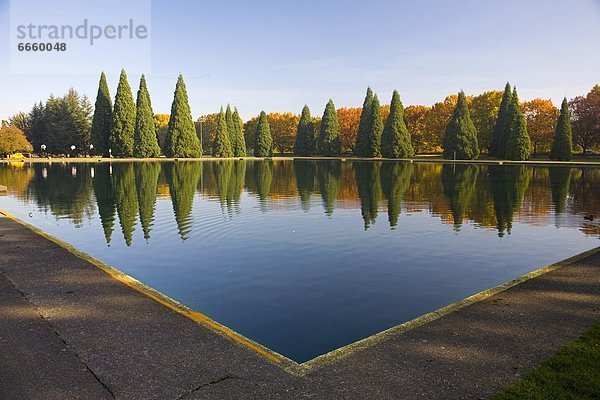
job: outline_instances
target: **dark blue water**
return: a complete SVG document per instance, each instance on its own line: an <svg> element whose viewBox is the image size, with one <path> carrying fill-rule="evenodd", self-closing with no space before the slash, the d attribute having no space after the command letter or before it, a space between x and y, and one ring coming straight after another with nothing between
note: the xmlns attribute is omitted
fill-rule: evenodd
<svg viewBox="0 0 600 400"><path fill-rule="evenodd" d="M600 224L583 219L583 215L600 213L600 169L418 164L389 162L289 161L207 161L168 163L120 163L0 165L0 183L9 186L9 194L0 198L0 207L244 335L296 361L303 362L559 260L599 245Z"/></svg>

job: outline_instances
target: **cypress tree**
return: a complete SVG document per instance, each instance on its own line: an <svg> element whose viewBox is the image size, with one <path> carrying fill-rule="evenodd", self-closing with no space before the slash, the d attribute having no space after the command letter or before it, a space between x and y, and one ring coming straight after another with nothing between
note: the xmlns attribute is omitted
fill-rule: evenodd
<svg viewBox="0 0 600 400"><path fill-rule="evenodd" d="M246 145L245 140L242 129L242 121L239 115L237 108L234 108L233 116L232 116L234 124L233 129L234 127L234 140L232 144L234 156L237 157L246 157Z"/></svg>
<svg viewBox="0 0 600 400"><path fill-rule="evenodd" d="M215 134L215 138L213 142L213 156L221 158L228 158L233 156L233 153L230 141L230 137L228 128L228 124L226 119L226 115L221 108L217 121L217 129ZM231 130L233 128L231 112L230 110Z"/></svg>
<svg viewBox="0 0 600 400"><path fill-rule="evenodd" d="M518 95L515 87L512 94L511 103L509 110L509 133L507 138L505 159L520 161L527 160L530 158L531 148L531 143L530 138L527 132L526 120L520 108Z"/></svg>
<svg viewBox="0 0 600 400"><path fill-rule="evenodd" d="M113 155L121 157L131 157L133 154L134 138L134 133L136 121L136 110L130 86L124 68L121 72L120 78L116 94L109 141Z"/></svg>
<svg viewBox="0 0 600 400"><path fill-rule="evenodd" d="M406 126L404 118L404 109L398 92L394 89L390 107L390 113L387 119L383 133L381 151L383 156L389 158L409 158L414 156L414 149L411 142L411 137Z"/></svg>
<svg viewBox="0 0 600 400"><path fill-rule="evenodd" d="M371 119L370 113L372 109L371 105L373 100L373 93L370 87L368 87L365 98L363 104L356 141L355 150L356 155L362 157L366 157L368 152L367 150L368 138L370 128L369 124Z"/></svg>
<svg viewBox="0 0 600 400"><path fill-rule="evenodd" d="M235 129L233 119L233 114L230 105L228 104L226 108L225 117L226 124L227 130L230 146L232 150L232 155L233 153L233 144L235 139L234 137L235 133L234 131Z"/></svg>
<svg viewBox="0 0 600 400"><path fill-rule="evenodd" d="M182 75L179 75L175 90L167 132L165 143L166 155L169 157L202 157L202 149L196 132L189 105L186 87Z"/></svg>
<svg viewBox="0 0 600 400"><path fill-rule="evenodd" d="M471 119L464 91L460 90L458 100L451 119L446 128L443 146L443 156L447 159L473 159L479 155L479 148L477 140L477 133Z"/></svg>
<svg viewBox="0 0 600 400"><path fill-rule="evenodd" d="M314 124L311 116L309 107L305 105L302 110L301 117L297 127L297 131L294 149L294 154L300 156L308 156L313 154L315 150L315 133Z"/></svg>
<svg viewBox="0 0 600 400"><path fill-rule="evenodd" d="M367 137L366 156L372 158L381 157L381 137L383 130L383 122L381 117L380 104L377 94L375 94L371 103L371 108L370 115L368 136Z"/></svg>
<svg viewBox="0 0 600 400"><path fill-rule="evenodd" d="M265 112L261 111L256 131L254 138L254 157L269 157L273 155L273 141L270 130L270 126Z"/></svg>
<svg viewBox="0 0 600 400"><path fill-rule="evenodd" d="M156 133L156 126L154 122L150 96L146 84L145 76L142 74L137 95L136 109L137 107L136 121L134 135L134 143L133 156L140 158L160 157L160 150Z"/></svg>
<svg viewBox="0 0 600 400"><path fill-rule="evenodd" d="M112 99L111 101L109 90L104 72L102 72L100 78L92 124L91 131L92 144L94 145L94 154L108 155L109 141L112 119Z"/></svg>
<svg viewBox="0 0 600 400"><path fill-rule="evenodd" d="M562 103L559 118L557 124L554 138L551 149L550 158L554 160L567 161L571 159L572 155L572 136L570 118L567 100L565 96Z"/></svg>
<svg viewBox="0 0 600 400"><path fill-rule="evenodd" d="M512 100L512 90L510 85L507 81L495 125L493 129L490 145L489 155L498 158L505 158L507 139L509 132L509 121L510 119L509 110Z"/></svg>
<svg viewBox="0 0 600 400"><path fill-rule="evenodd" d="M317 149L319 154L325 156L337 156L341 153L340 130L337 113L333 101L330 99L327 104L321 121L320 132L317 143Z"/></svg>

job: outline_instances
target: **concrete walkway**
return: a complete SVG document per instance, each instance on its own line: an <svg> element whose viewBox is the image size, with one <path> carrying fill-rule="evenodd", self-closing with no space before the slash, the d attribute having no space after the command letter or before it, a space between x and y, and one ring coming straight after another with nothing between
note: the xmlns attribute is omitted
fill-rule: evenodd
<svg viewBox="0 0 600 400"><path fill-rule="evenodd" d="M12 220L0 217L0 399L228 399L255 398L412 399L416 398L439 399L487 398L537 365L600 318L600 253L532 279L499 294L321 367L303 376L292 375L249 349L233 342L117 281L93 265Z"/></svg>

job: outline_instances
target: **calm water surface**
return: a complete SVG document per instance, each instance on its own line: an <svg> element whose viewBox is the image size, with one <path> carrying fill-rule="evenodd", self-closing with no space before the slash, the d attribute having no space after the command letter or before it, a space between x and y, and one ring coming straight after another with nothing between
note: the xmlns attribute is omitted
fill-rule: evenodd
<svg viewBox="0 0 600 400"><path fill-rule="evenodd" d="M9 186L9 195L0 197L0 207L252 339L300 363L543 266L599 245L600 223L583 219L585 215L600 213L600 169L586 168L416 164L389 162L291 161L232 161L68 164L59 161L48 164L0 164L0 183Z"/></svg>

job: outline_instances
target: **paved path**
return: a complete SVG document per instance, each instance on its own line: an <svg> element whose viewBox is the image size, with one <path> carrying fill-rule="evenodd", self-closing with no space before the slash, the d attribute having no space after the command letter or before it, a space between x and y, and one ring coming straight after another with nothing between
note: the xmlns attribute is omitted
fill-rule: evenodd
<svg viewBox="0 0 600 400"><path fill-rule="evenodd" d="M94 266L70 253L63 248L9 219L0 217L0 399L112 399L229 399L252 398L412 399L417 398L438 399L487 398L537 365L600 318L600 253L530 280L501 293L315 370L302 377L291 375L252 351L234 343L115 280Z"/></svg>

